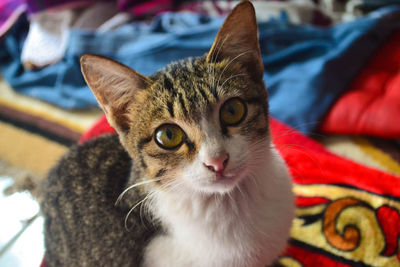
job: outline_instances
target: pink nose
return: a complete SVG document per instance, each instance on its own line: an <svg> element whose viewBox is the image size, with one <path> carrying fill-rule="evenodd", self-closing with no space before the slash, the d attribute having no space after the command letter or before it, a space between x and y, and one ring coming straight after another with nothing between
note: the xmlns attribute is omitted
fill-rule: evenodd
<svg viewBox="0 0 400 267"><path fill-rule="evenodd" d="M221 173L223 172L227 165L228 164L229 156L226 152L222 153L218 156L214 158L211 158L203 163L208 169L214 172Z"/></svg>

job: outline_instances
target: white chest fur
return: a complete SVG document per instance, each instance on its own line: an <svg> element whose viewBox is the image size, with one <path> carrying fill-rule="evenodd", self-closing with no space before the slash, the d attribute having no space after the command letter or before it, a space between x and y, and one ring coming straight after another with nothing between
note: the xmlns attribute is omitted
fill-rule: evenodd
<svg viewBox="0 0 400 267"><path fill-rule="evenodd" d="M262 167L251 176L245 177L237 188L229 194L221 195L182 194L176 195L159 193L155 201L155 211L167 230L166 235L160 235L150 242L146 249L144 259L144 266L148 267L185 266L210 266L264 266L274 261L286 245L294 213L294 199L292 191L291 179L287 172L286 167L277 153L273 150Z"/></svg>

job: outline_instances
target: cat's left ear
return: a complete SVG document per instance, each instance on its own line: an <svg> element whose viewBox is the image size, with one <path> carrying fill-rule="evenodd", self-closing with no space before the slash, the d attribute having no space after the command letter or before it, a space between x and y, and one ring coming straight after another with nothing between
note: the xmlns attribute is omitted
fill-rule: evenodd
<svg viewBox="0 0 400 267"><path fill-rule="evenodd" d="M140 74L126 66L108 58L95 55L85 55L81 57L81 70L86 82L92 91L105 114L109 123L119 132L126 132L130 127L130 123L128 113L128 109L131 103L138 100L141 91L145 90L151 82L149 78Z"/></svg>
<svg viewBox="0 0 400 267"><path fill-rule="evenodd" d="M242 1L229 14L218 32L213 44L206 58L208 62L212 63L226 60L239 63L246 68L249 75L256 79L262 79L263 75L263 64L261 56L258 38L258 30L254 7L253 6L250 1Z"/></svg>

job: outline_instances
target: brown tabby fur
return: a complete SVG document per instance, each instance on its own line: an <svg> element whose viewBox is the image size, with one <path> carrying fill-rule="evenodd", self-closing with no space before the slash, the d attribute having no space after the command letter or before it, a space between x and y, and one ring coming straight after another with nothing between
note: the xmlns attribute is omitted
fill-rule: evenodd
<svg viewBox="0 0 400 267"><path fill-rule="evenodd" d="M140 209L134 210L129 219L128 223L129 231L125 228L124 221L129 209L144 197L145 193L141 190L131 190L122 203L116 207L114 203L126 185L131 171L131 160L121 145L116 135L109 135L87 142L84 146L75 147L62 159L59 165L50 172L49 177L42 186L46 196L40 206L45 217L45 239L46 251L45 260L47 267L56 266L138 266L142 259L142 250L152 236L157 233L160 229L154 222L150 223L147 219L148 217L140 214Z"/></svg>
<svg viewBox="0 0 400 267"><path fill-rule="evenodd" d="M47 182L43 187L45 194L42 210L46 220L45 232L46 240L46 261L49 267L54 266L138 266L142 260L143 250L148 241L163 229L139 208L135 209L129 217L128 224L130 231L125 230L124 220L131 207L143 200L152 187L163 190L179 171L184 166L192 161L198 152L205 135L199 127L201 119L210 116L213 110L219 110L224 101L232 97L241 97L248 106L248 117L245 122L237 127L220 127L225 139L238 132L250 140L269 136L267 96L266 89L262 79L263 70L257 36L257 27L252 5L245 0L234 9L221 28L209 53L203 57L187 59L172 63L150 77L145 77L123 65L100 56L88 55L81 58L82 71L86 80L99 102L109 121L118 132L120 143L116 136L107 136L86 143L71 150L50 174ZM188 137L184 144L175 150L163 150L154 142L153 135L155 129L163 123L178 123L182 128ZM118 197L125 188L143 180L153 180L153 184L129 190L117 207L113 205Z"/></svg>

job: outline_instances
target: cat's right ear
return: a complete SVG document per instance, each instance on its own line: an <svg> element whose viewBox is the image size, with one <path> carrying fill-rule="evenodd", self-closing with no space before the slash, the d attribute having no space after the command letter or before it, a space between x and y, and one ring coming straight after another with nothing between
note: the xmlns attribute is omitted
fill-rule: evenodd
<svg viewBox="0 0 400 267"><path fill-rule="evenodd" d="M85 80L95 96L100 106L103 110L109 123L118 131L128 131L130 125L128 113L128 107L133 101L137 101L140 91L144 90L151 83L150 79L138 73L126 66L108 58L95 55L83 55L80 60L81 64L81 70Z"/></svg>
<svg viewBox="0 0 400 267"><path fill-rule="evenodd" d="M230 62L235 62L239 63L247 70L248 74L257 80L262 80L263 76L263 65L258 38L258 30L254 7L250 1L242 1L235 7L227 17L218 32L214 42L206 58L207 62L214 63L226 60Z"/></svg>

